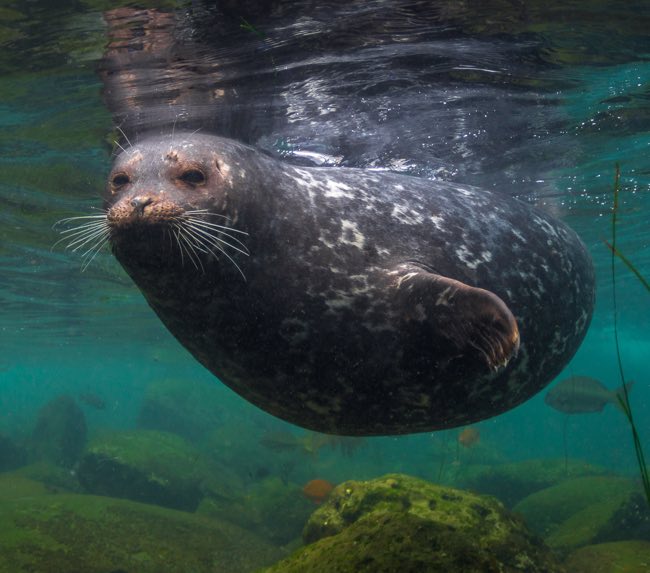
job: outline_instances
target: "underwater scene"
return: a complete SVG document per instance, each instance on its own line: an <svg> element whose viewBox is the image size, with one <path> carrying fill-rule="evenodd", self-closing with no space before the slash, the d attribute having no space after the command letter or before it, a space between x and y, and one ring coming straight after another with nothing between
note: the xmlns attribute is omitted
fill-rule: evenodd
<svg viewBox="0 0 650 573"><path fill-rule="evenodd" d="M648 0L347 0L216 0L208 1L2 0L0 9L0 573L355 573L637 573L650 572L650 481L644 456L650 448L650 8Z"/></svg>

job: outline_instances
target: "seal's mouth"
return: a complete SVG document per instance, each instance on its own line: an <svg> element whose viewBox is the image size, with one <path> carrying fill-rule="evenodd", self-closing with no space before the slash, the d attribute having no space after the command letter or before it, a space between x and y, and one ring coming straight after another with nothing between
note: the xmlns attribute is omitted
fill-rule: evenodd
<svg viewBox="0 0 650 573"><path fill-rule="evenodd" d="M131 200L129 209L110 209L107 215L107 221L110 231L110 240L113 251L120 262L125 265L162 264L166 266L183 266L187 263L204 273L207 265L222 256L232 263L241 275L246 278L238 261L249 254L245 241L247 233L228 225L215 222L215 218L227 223L229 218L203 209L185 210L172 203L153 203Z"/></svg>
<svg viewBox="0 0 650 573"><path fill-rule="evenodd" d="M135 253L145 251L162 250L169 247L170 242L169 236L172 231L171 225L167 222L160 223L132 221L126 221L116 225L109 224L109 241L113 249L123 252Z"/></svg>
<svg viewBox="0 0 650 573"><path fill-rule="evenodd" d="M173 228L168 222L160 223L130 221L110 227L109 244L113 254L124 268L133 276L140 276L145 269L149 273L153 272L159 275L170 272L176 267L180 271L186 266L186 262L198 269L204 269L205 263L201 255L191 250L186 255L187 247L181 248L178 240L174 234Z"/></svg>
<svg viewBox="0 0 650 573"><path fill-rule="evenodd" d="M172 202L130 201L122 201L99 214L70 217L56 223L55 227L64 228L60 232L63 236L56 244L66 241L66 248L74 252L79 252L84 260L82 270L86 268L104 246L108 243L114 254L123 265L134 271L139 267L157 266L161 269L166 268L191 266L202 273L206 271L207 264L224 259L231 263L241 276L245 279L243 263L250 252L246 244L248 233L232 226L229 217L203 209L185 209Z"/></svg>

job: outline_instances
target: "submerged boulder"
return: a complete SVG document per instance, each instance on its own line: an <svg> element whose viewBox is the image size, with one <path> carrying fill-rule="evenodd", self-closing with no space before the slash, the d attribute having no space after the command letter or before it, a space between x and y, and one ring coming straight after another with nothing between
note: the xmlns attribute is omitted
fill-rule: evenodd
<svg viewBox="0 0 650 573"><path fill-rule="evenodd" d="M615 512L611 515L606 524L603 525L594 539L594 543L599 543L609 541L638 540L650 541L650 507L644 494L640 491L636 491L631 494Z"/></svg>
<svg viewBox="0 0 650 573"><path fill-rule="evenodd" d="M45 484L21 475L15 472L0 473L0 508L2 502L52 493ZM5 540L3 535L0 539Z"/></svg>
<svg viewBox="0 0 650 573"><path fill-rule="evenodd" d="M69 468L73 467L79 458L85 446L87 435L87 428L84 413L71 396L63 395L51 400L40 409L35 427L32 433L30 441L30 449L33 456L36 460L47 461L63 467Z"/></svg>
<svg viewBox="0 0 650 573"><path fill-rule="evenodd" d="M523 523L495 500L467 492L441 486L400 474L391 474L368 482L348 481L336 487L322 506L313 513L303 532L303 539L308 545L266 571L270 573L353 573L385 573L398 571L402 573L553 573L564 571L544 544L528 531Z"/></svg>
<svg viewBox="0 0 650 573"><path fill-rule="evenodd" d="M219 471L197 450L177 435L165 432L138 430L112 433L98 438L89 444L79 464L77 471L78 479L84 490L90 493L130 499L193 512L205 495L224 496L228 486L219 481Z"/></svg>
<svg viewBox="0 0 650 573"><path fill-rule="evenodd" d="M10 473L9 475L30 479L38 482L44 485L50 493L59 492L78 493L80 489L79 483L75 472L47 462L39 462L24 466Z"/></svg>
<svg viewBox="0 0 650 573"><path fill-rule="evenodd" d="M17 445L16 443L7 436L0 434L0 472L15 469L26 463L27 455L25 450Z"/></svg>
<svg viewBox="0 0 650 573"><path fill-rule="evenodd" d="M476 492L495 496L507 506L511 508L523 498L535 492L552 486L571 478L596 475L606 475L610 472L603 468L578 460L548 459L536 459L493 466L483 466L463 475L457 485Z"/></svg>
<svg viewBox="0 0 650 573"><path fill-rule="evenodd" d="M197 510L198 514L213 516L230 521L255 533L275 544L283 546L300 539L303 528L315 506L313 502L306 499L301 489L294 484L285 484L279 477L268 477L248 488L245 495L235 499L217 499L209 496L203 500Z"/></svg>
<svg viewBox="0 0 650 573"><path fill-rule="evenodd" d="M650 569L650 541L620 541L587 546L577 550L569 556L566 562L567 571L574 573L647 573Z"/></svg>
<svg viewBox="0 0 650 573"><path fill-rule="evenodd" d="M281 552L254 535L236 526L187 513L129 501L89 495L67 494L46 495L24 481L19 491L29 492L29 496L17 495L12 499L0 498L0 530L2 534L2 550L0 554L0 573L26 573L30 572L83 573L130 572L147 573L244 573L255 570L280 558Z"/></svg>
<svg viewBox="0 0 650 573"><path fill-rule="evenodd" d="M556 549L564 551L584 545L594 543L600 532L629 498L636 488L631 480L619 477L592 476L569 480L530 495L515 506L514 511L522 515L531 529L543 537L548 545Z"/></svg>

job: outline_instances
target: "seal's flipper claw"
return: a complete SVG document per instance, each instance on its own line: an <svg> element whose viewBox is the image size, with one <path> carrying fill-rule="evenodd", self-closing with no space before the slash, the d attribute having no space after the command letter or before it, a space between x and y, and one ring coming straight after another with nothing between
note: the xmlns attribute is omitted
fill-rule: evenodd
<svg viewBox="0 0 650 573"><path fill-rule="evenodd" d="M517 353L519 346L519 331L515 317L503 300L493 293L429 271L413 263L405 263L398 266L388 273L391 278L397 309L403 321L419 323L432 329L436 339L441 339L456 347L455 355L462 359L477 360L494 372L506 366Z"/></svg>

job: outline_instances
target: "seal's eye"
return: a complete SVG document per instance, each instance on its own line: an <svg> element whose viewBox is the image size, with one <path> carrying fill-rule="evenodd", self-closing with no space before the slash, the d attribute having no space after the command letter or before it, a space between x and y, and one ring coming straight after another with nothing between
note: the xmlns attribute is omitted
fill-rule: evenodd
<svg viewBox="0 0 650 573"><path fill-rule="evenodd" d="M131 181L128 175L124 173L117 173L112 177L111 182L113 188L118 189L126 185Z"/></svg>
<svg viewBox="0 0 650 573"><path fill-rule="evenodd" d="M189 169L180 174L179 179L183 182L193 186L204 184L206 181L206 176L201 170L197 169Z"/></svg>

